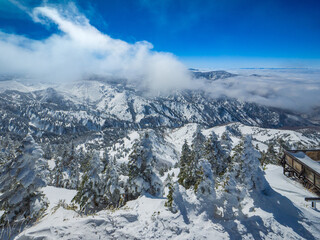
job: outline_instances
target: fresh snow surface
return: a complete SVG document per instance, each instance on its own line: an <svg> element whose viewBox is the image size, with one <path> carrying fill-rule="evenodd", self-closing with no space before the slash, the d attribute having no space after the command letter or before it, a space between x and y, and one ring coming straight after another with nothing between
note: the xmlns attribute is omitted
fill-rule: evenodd
<svg viewBox="0 0 320 240"><path fill-rule="evenodd" d="M44 194L45 194L49 201L49 207L47 211L49 212L58 204L60 200L65 202L66 204L70 204L73 198L76 194L76 190L72 190L63 188L59 188L51 186L47 186L42 189L42 190Z"/></svg>
<svg viewBox="0 0 320 240"><path fill-rule="evenodd" d="M307 202L303 199L306 197L317 197L317 195L307 190L303 185L298 182L292 180L284 175L283 176L283 171L282 167L270 164L265 171L267 180L273 189L289 199L296 205L300 208L307 210L314 214L320 218L320 212L311 208L311 204ZM320 221L319 226L320 228Z"/></svg>
<svg viewBox="0 0 320 240"><path fill-rule="evenodd" d="M82 216L71 210L60 208L56 212L51 212L37 224L23 231L16 239L320 239L320 214L319 210L312 209L309 203L304 202L304 196L315 196L306 190L298 183L284 176L281 167L269 164L266 171L266 177L272 189L264 202L258 197L253 204L256 208L244 210L248 217L238 220L224 221L216 219L210 219L204 212L197 216L196 209L199 205L197 198L187 190L181 193L181 202L179 202L179 210L176 214L169 211L164 207L165 198L156 198L149 196L143 196L133 201L129 201L125 206L118 210L104 210L90 216ZM74 191L50 187L44 189L49 201L57 202L61 196L68 202L73 197Z"/></svg>
<svg viewBox="0 0 320 240"><path fill-rule="evenodd" d="M303 152L299 151L300 152L295 152L297 153L290 152L291 155L295 157L300 161L315 171L319 174L320 174L320 163L316 161L313 160Z"/></svg>
<svg viewBox="0 0 320 240"><path fill-rule="evenodd" d="M28 84L26 81L28 80L20 80L18 79L16 80L0 81L0 93L5 91L8 90L13 90L23 92L30 92L38 90L42 90L52 86L52 84L31 83Z"/></svg>
<svg viewBox="0 0 320 240"><path fill-rule="evenodd" d="M53 170L56 165L54 160L52 159L51 159L47 161L49 168L49 170Z"/></svg>

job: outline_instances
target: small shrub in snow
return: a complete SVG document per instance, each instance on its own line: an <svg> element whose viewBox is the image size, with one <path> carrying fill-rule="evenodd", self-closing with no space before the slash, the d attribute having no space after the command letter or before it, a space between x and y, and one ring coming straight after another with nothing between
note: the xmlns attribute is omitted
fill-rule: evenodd
<svg viewBox="0 0 320 240"><path fill-rule="evenodd" d="M71 210L75 211L77 210L77 206L76 205L72 203L73 204L68 204L64 201L66 200L59 200L59 201L55 207L54 205L52 212L54 213L61 207L67 210Z"/></svg>

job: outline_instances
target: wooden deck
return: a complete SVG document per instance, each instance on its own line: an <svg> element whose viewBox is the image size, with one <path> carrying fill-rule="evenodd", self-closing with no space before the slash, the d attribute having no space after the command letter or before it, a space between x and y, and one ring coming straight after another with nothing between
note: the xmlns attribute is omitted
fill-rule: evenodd
<svg viewBox="0 0 320 240"><path fill-rule="evenodd" d="M283 167L283 172L286 176L291 177L295 177L299 179L303 183L306 188L313 190L319 194L320 192L320 149L315 149L313 150L285 150L284 155L281 160L281 163Z"/></svg>

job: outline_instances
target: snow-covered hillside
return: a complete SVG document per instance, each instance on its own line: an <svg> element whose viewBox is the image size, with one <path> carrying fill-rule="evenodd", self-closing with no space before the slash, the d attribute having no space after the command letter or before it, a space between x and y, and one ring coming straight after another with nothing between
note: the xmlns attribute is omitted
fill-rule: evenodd
<svg viewBox="0 0 320 240"><path fill-rule="evenodd" d="M165 199L148 196L143 196L133 201L128 202L127 205L118 210L106 210L90 216L82 216L72 211L61 207L53 211L49 208L47 216L34 226L21 233L16 239L143 239L320 239L320 215L318 210L312 209L310 204L303 201L305 196L315 196L306 190L299 184L283 176L281 167L269 165L266 171L266 177L272 189L266 201L253 203L254 211L248 209L244 218L236 221L229 221L209 219L204 215L196 215L192 207L196 208L200 203L194 198L188 198L189 203L180 203L185 205L186 212L178 212L174 214L164 207ZM49 200L55 202L58 198L65 199L67 204L71 198L67 197L75 192L62 192L57 188L50 187L45 190Z"/></svg>
<svg viewBox="0 0 320 240"><path fill-rule="evenodd" d="M248 126L238 123L231 123L231 124L204 129L202 132L207 138L213 131L220 139L224 132L229 132L233 147L237 145L243 136L248 134L252 135L254 145L258 147L259 150L263 151L267 151L268 143L275 143L280 139L287 142L291 146L296 149L300 144L310 148L319 146L320 138L317 134L304 134L300 132L289 130L271 129ZM153 143L153 151L158 159L168 163L172 166L176 163L180 155L183 144L185 140L189 143L192 143L193 136L199 124L188 124L180 128L170 129L165 130L164 132L151 129L147 130L149 133ZM144 131L131 131L129 135L121 139L110 148L110 156L117 156L117 159L122 162L127 162L133 144L139 137L139 133Z"/></svg>
<svg viewBox="0 0 320 240"><path fill-rule="evenodd" d="M52 185L59 184L54 181L48 186L42 189L49 204L44 216L32 225L28 225L13 239L213 239L319 239L320 223L320 215L318 210L312 209L310 204L304 201L304 197L316 196L299 183L282 175L282 167L270 164L264 164L266 182L261 192L257 190L249 190L249 183L244 183L238 186L236 191L232 189L228 178L233 176L232 169L226 170L226 178L214 176L212 180L215 187L214 195L203 195L195 192L194 188L186 188L177 183L181 169L179 163L184 142L195 144L195 136L200 133L209 140L211 136L217 136L217 141L223 142L228 134L230 146L236 149L246 135L252 136L253 146L263 153L268 151L271 142L276 152L280 149L279 139L292 147L297 146L319 146L320 139L317 135L289 130L270 129L255 127L251 127L238 123L231 124L209 128L202 128L197 124L188 124L182 127L173 129L154 129L132 130L105 149L100 149L99 155L104 156L106 151L109 155L109 159L115 159L114 163L117 168L132 164L132 159L144 134L148 133L148 143L155 160L153 170L156 177L163 183L164 193L156 196L146 192L135 199L127 201L125 205L118 207L105 208L89 214L82 214L80 204L72 200L79 193L75 190L63 188L58 188ZM241 210L238 214L230 194L225 195L225 191L238 195L241 200ZM71 181L61 182L72 189L74 174L65 172L63 178ZM129 184L131 176L119 175L118 187L123 188L123 184ZM168 207L168 197L170 193L170 181L174 184L173 207ZM49 169L53 172L57 171L59 161L52 159L49 162ZM99 146L102 137L98 136L87 143L91 146ZM236 215L226 216L229 204ZM76 147L77 151L89 147L85 143ZM258 182L264 179L263 171L259 170ZM237 160L237 150L232 150L230 154ZM125 170L117 170L119 174L124 174ZM99 174L95 178L103 179L103 175ZM234 162L232 166L237 169L238 163ZM211 183L206 181L204 186L208 187ZM244 181L236 176L235 180ZM111 175L110 168L107 172Z"/></svg>

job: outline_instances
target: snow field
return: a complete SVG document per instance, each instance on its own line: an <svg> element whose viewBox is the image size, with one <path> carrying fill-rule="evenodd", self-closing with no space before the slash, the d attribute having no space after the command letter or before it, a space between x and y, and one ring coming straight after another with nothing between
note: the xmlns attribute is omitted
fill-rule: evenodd
<svg viewBox="0 0 320 240"><path fill-rule="evenodd" d="M144 195L135 200L127 202L125 206L116 210L104 210L88 216L80 215L74 211L65 209L61 207L52 211L61 198L69 205L76 191L49 187L43 189L50 203L47 215L38 223L20 234L16 239L143 239L320 239L320 212L311 208L309 204L304 201L304 197L313 195L296 182L284 176L281 167L273 165L268 165L266 171L266 178L271 187L264 196L254 195L243 198L243 210L244 216L236 219L226 220L211 216L202 208L210 208L212 203L203 199L198 199L192 189L186 190L179 186L179 196L176 203L178 211L174 213L164 206L167 198ZM182 128L171 130L166 130L161 136L156 132L150 129L149 134L156 155L162 158L162 162L174 164L178 160L184 140L191 144L193 135L197 128L197 124L188 124ZM299 133L292 131L255 128L237 124L242 134L251 134L261 146L275 135L283 136L292 141L303 139L307 142L311 140ZM139 137L139 132L133 131L124 139L123 144L116 143L114 150L110 149L112 157L123 149L131 149L134 143ZM220 138L227 126L220 126L204 130L201 132L207 137L213 130ZM175 181L179 172L178 168L173 168L160 177L163 183L168 173L174 173L173 181ZM130 151L122 155L121 162L127 162ZM239 137L231 136L234 146L240 141Z"/></svg>

